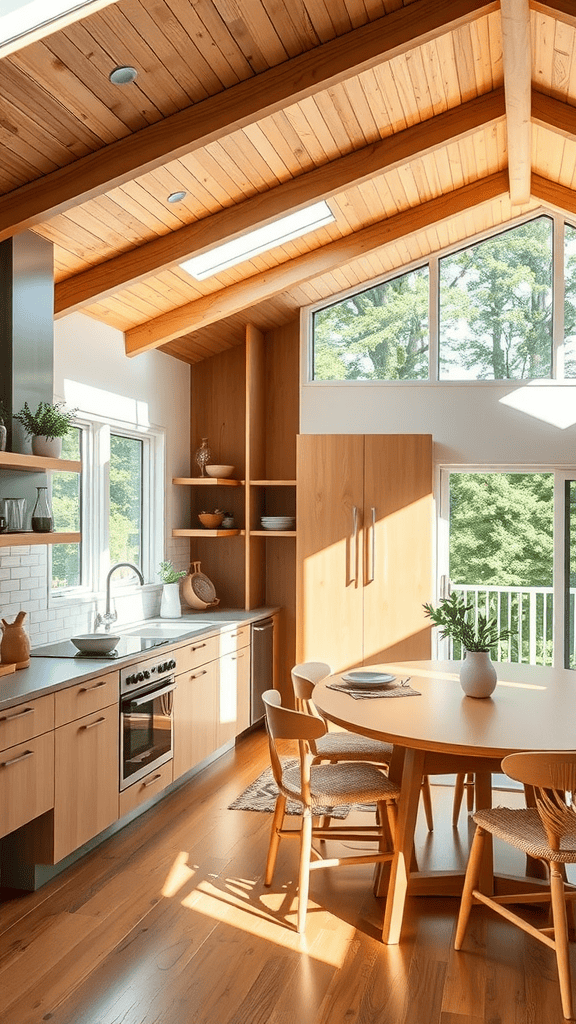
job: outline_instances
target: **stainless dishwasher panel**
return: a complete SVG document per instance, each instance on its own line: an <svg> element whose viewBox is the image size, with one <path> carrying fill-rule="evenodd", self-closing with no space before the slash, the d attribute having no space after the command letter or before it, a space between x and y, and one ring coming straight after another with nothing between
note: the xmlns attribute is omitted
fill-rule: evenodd
<svg viewBox="0 0 576 1024"><path fill-rule="evenodd" d="M252 650L251 669L251 691L250 724L257 722L264 717L264 708L261 698L263 692L273 687L274 653L274 622L272 617L253 623L251 629Z"/></svg>

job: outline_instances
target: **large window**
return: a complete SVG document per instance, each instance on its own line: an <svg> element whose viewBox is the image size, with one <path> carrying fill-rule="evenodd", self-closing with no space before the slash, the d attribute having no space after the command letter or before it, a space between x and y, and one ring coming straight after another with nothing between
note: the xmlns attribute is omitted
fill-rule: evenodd
<svg viewBox="0 0 576 1024"><path fill-rule="evenodd" d="M318 381L491 381L576 378L576 230L559 215L548 214L520 222L462 248L432 256L427 262L362 291L348 294L327 306L314 308L311 315L311 379Z"/></svg>
<svg viewBox="0 0 576 1024"><path fill-rule="evenodd" d="M147 581L156 582L155 570L162 556L164 501L164 449L162 432L115 425L81 418L64 440L63 458L82 459L82 475L60 472L52 474L52 499L55 529L62 531L82 531L82 543L54 545L51 550L52 562L52 592L62 597L93 593L102 590L107 572L112 564L127 561L139 567ZM114 587L121 587L125 576L134 577L130 569L113 574Z"/></svg>

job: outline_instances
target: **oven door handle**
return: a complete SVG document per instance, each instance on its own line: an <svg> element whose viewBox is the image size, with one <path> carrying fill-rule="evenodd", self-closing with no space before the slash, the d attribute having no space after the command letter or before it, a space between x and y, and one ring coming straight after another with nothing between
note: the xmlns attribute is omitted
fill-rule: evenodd
<svg viewBox="0 0 576 1024"><path fill-rule="evenodd" d="M178 684L175 682L159 689L155 689L140 697L133 697L127 698L132 705L138 706L149 702L151 698L154 699L169 693L176 689Z"/></svg>

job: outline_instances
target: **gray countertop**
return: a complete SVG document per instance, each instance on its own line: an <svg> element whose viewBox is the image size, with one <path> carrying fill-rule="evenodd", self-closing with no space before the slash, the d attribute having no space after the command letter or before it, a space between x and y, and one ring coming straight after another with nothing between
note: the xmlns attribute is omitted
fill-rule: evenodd
<svg viewBox="0 0 576 1024"><path fill-rule="evenodd" d="M124 657L112 661L106 658L75 659L44 657L33 657L29 667L0 677L0 710L15 706L26 701L70 686L81 680L93 678L154 656L154 647L144 652ZM181 646L202 635L208 635L230 625L250 623L274 614L280 609L262 607L248 611L236 609L223 609L184 613L180 620L164 620L182 622L184 635L162 646L162 652ZM186 619L196 627L203 620L208 623L204 632L194 628L189 637L185 637ZM139 625L146 626L145 621L135 623L126 623L118 627L119 632Z"/></svg>

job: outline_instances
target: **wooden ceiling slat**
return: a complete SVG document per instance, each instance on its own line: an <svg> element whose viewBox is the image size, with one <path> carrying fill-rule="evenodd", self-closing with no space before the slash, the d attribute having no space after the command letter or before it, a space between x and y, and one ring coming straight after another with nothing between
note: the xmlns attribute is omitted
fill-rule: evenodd
<svg viewBox="0 0 576 1024"><path fill-rule="evenodd" d="M92 154L75 163L74 168L66 167L44 177L42 191L27 185L0 201L0 237L38 222L41 218L73 205L138 173L142 173L229 133L232 124L237 129L273 111L337 83L413 47L416 40L423 42L449 30L434 0L417 0L413 4L386 18L386 33L373 23L297 57L250 80L226 90L226 97L216 96L164 118L162 122L132 134L129 140L121 140L99 149L97 161ZM470 17L483 15L496 6L496 0L480 3L476 0L453 0L449 8L450 26L458 25ZM100 17L108 22L115 15L116 7L105 9Z"/></svg>
<svg viewBox="0 0 576 1024"><path fill-rule="evenodd" d="M224 295L211 295L126 332L126 352L129 356L156 346L182 333L182 323L186 322L188 331L193 323L198 326L241 308L246 308L264 298L266 293L272 294L289 287L298 285L304 279L321 274L332 267L356 258L363 252L386 244L389 239L410 233L432 221L455 215L462 207L488 200L506 187L506 176L500 173L458 190L449 196L442 196L418 208L405 211L384 224L379 223L340 240L276 268L263 277L243 282L226 290Z"/></svg>
<svg viewBox="0 0 576 1024"><path fill-rule="evenodd" d="M166 0L167 5L185 28L187 32L207 62L213 66L221 82L227 87L249 77L252 73L249 63L222 18L218 10L210 0L197 0L193 5L187 0Z"/></svg>

